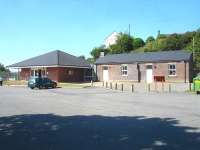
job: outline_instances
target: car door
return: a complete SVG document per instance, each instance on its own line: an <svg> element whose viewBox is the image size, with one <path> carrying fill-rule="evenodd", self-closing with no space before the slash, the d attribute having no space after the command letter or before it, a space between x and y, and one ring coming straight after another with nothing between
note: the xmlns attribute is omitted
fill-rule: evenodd
<svg viewBox="0 0 200 150"><path fill-rule="evenodd" d="M52 85L52 81L50 79L46 78L46 85L47 87L51 87Z"/></svg>

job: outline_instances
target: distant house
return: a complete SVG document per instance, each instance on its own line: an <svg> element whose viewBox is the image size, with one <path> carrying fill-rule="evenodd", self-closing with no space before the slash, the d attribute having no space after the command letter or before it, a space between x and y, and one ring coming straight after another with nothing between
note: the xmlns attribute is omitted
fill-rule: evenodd
<svg viewBox="0 0 200 150"><path fill-rule="evenodd" d="M103 57L98 58L96 62L97 72L97 76L99 81L120 80L120 81L127 80L139 82L144 82L151 83L156 81L169 82L190 82L192 79L193 67L193 63L192 54L181 50L182 51L173 51L157 52L137 53L121 54L107 55Z"/></svg>
<svg viewBox="0 0 200 150"><path fill-rule="evenodd" d="M116 32L111 33L108 37L106 37L104 42L105 48L107 48L111 45L116 44L117 39L120 34Z"/></svg>
<svg viewBox="0 0 200 150"><path fill-rule="evenodd" d="M80 82L85 81L86 78L85 78L87 74L90 69L90 65L83 58L79 58L72 55L66 53L62 51L57 50L35 57L31 58L15 64L8 66L10 68L16 68L21 70L20 73L20 79L24 80L28 80L31 76L36 77L48 77L53 80L60 82Z"/></svg>

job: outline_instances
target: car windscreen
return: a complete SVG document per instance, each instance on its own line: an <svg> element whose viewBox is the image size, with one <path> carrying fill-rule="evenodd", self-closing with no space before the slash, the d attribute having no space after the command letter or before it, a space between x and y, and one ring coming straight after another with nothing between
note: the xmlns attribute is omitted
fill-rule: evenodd
<svg viewBox="0 0 200 150"><path fill-rule="evenodd" d="M36 79L34 78L32 78L28 81L31 82L35 83L36 81Z"/></svg>
<svg viewBox="0 0 200 150"><path fill-rule="evenodd" d="M43 81L46 82L51 82L51 80L47 78L43 78Z"/></svg>

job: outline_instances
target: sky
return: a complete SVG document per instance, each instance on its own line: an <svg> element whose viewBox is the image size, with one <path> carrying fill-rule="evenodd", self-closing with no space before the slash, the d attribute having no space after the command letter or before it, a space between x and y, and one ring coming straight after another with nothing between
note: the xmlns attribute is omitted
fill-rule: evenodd
<svg viewBox="0 0 200 150"><path fill-rule="evenodd" d="M76 56L84 55L89 58L91 49L101 45L106 37L114 31L121 32L127 32L130 23L131 29L131 35L145 39L151 35L156 37L158 29L163 33L184 33L182 32L197 30L200 26L199 11L200 1L198 0L127 0L0 0L0 63L2 63L6 66L29 58L55 50L61 50Z"/></svg>

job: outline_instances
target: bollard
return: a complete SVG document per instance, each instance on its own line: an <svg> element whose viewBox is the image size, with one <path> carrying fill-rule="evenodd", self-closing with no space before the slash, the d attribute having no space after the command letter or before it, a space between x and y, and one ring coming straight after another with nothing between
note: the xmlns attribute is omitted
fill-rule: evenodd
<svg viewBox="0 0 200 150"><path fill-rule="evenodd" d="M115 90L117 90L117 82L115 85Z"/></svg>
<svg viewBox="0 0 200 150"><path fill-rule="evenodd" d="M150 84L146 85L148 86L148 92L150 92Z"/></svg>
<svg viewBox="0 0 200 150"><path fill-rule="evenodd" d="M169 93L171 93L171 84L169 84Z"/></svg>
<svg viewBox="0 0 200 150"><path fill-rule="evenodd" d="M93 87L93 81L91 79L91 87Z"/></svg>
<svg viewBox="0 0 200 150"><path fill-rule="evenodd" d="M112 83L110 83L110 89L112 89Z"/></svg>
<svg viewBox="0 0 200 150"><path fill-rule="evenodd" d="M192 86L191 88L192 84L190 82L189 85L189 91L192 91Z"/></svg>
<svg viewBox="0 0 200 150"><path fill-rule="evenodd" d="M157 82L155 82L155 92L157 92Z"/></svg>
<svg viewBox="0 0 200 150"><path fill-rule="evenodd" d="M164 92L164 83L162 81L162 92Z"/></svg>
<svg viewBox="0 0 200 150"><path fill-rule="evenodd" d="M131 89L133 93L134 91L134 84L132 84L132 88Z"/></svg>
<svg viewBox="0 0 200 150"><path fill-rule="evenodd" d="M121 90L123 93L123 84L121 84Z"/></svg>
<svg viewBox="0 0 200 150"><path fill-rule="evenodd" d="M102 85L104 88L104 82L103 80Z"/></svg>
<svg viewBox="0 0 200 150"><path fill-rule="evenodd" d="M106 88L108 88L108 82L106 82Z"/></svg>

